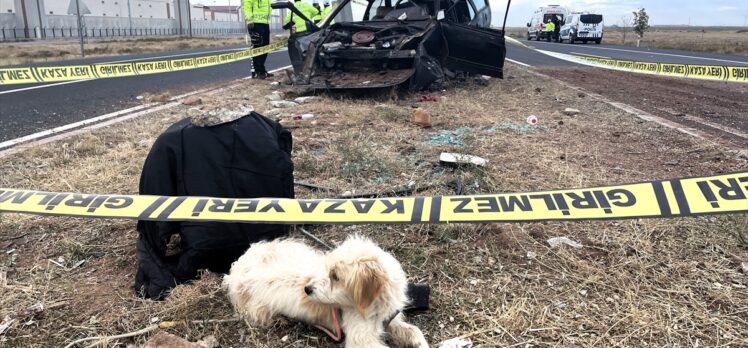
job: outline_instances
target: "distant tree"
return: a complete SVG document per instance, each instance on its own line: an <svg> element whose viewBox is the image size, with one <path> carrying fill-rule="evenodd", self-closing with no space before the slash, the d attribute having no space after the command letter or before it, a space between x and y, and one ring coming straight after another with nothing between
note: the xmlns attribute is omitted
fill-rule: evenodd
<svg viewBox="0 0 748 348"><path fill-rule="evenodd" d="M624 14L621 18L621 27L623 35L623 43L625 44L627 36L628 31L629 31L632 24L632 21L631 16L625 15Z"/></svg>
<svg viewBox="0 0 748 348"><path fill-rule="evenodd" d="M634 24L633 30L637 33L640 38L644 38L644 33L650 28L649 23L649 16L644 8L642 8L637 12L633 12L633 26Z"/></svg>

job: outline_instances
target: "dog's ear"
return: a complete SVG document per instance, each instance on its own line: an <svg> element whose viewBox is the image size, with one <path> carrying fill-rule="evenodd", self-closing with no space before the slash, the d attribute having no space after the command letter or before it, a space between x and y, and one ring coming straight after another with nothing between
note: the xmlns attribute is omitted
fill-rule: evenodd
<svg viewBox="0 0 748 348"><path fill-rule="evenodd" d="M353 286L353 300L359 312L362 316L366 316L367 310L372 304L382 293L386 285L387 279L385 272L379 262L374 260L359 261L358 268L354 271L352 284Z"/></svg>

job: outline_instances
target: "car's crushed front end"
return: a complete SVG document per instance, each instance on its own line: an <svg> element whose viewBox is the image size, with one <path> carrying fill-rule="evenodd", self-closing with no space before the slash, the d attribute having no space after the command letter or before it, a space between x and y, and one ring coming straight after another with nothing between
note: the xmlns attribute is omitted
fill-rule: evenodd
<svg viewBox="0 0 748 348"><path fill-rule="evenodd" d="M288 73L290 85L301 88L330 90L341 89L359 89L382 88L402 85L414 90L422 90L441 83L448 77L460 72L452 70L449 66L457 66L466 71L501 77L505 53L503 32L492 33L491 42L485 42L485 37L470 35L458 39L466 41L454 44L461 51L450 54L448 38L463 35L455 32L447 33L445 28L454 28L453 24L444 22L432 13L439 0L416 0L413 5L400 8L393 6L384 11L377 10L377 18L354 22L339 21L335 24L328 25L332 18L328 18L324 25L300 34L292 34L289 39L289 54L293 67ZM465 49L466 42L474 47L490 47L494 60L489 61L490 68L471 71L470 65L487 58L483 49ZM371 0L367 10L371 10L375 0ZM350 0L343 0L341 7L349 4ZM467 30L490 30L482 28L472 28Z"/></svg>

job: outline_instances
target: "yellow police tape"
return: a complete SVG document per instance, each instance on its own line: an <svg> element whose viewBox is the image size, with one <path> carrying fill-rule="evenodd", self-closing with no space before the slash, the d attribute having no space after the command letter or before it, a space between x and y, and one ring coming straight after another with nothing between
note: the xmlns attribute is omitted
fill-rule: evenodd
<svg viewBox="0 0 748 348"><path fill-rule="evenodd" d="M547 55L566 60L592 66L615 70L656 75L706 80L748 83L748 66L724 66L692 64L682 64L621 60L568 54L539 50L541 52Z"/></svg>
<svg viewBox="0 0 748 348"><path fill-rule="evenodd" d="M131 76L153 74L201 68L221 64L231 63L247 59L274 51L287 45L287 40L283 40L266 46L236 52L180 59L152 61L144 61L102 64L66 66L8 68L0 69L0 85L68 81Z"/></svg>
<svg viewBox="0 0 748 348"><path fill-rule="evenodd" d="M78 194L9 189L0 189L0 212L80 217L121 218L160 221L186 221L190 220L293 224L305 223L326 224L399 223L518 222L561 220L584 220L679 217L728 213L748 213L748 171L736 173L704 177L656 181L603 187L522 193L488 194L464 196L408 197L367 199L284 199L270 198L248 199L228 199L224 198Z"/></svg>

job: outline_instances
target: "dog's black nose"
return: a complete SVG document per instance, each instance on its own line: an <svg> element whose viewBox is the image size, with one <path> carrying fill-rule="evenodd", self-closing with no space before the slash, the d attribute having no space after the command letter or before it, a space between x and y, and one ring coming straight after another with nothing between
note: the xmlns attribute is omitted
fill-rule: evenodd
<svg viewBox="0 0 748 348"><path fill-rule="evenodd" d="M312 294L313 293L313 289L310 285L304 287L304 291L308 296Z"/></svg>

